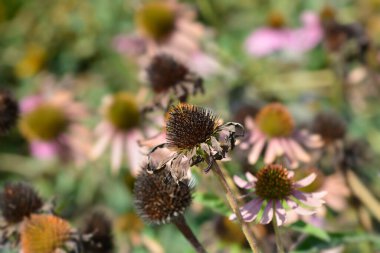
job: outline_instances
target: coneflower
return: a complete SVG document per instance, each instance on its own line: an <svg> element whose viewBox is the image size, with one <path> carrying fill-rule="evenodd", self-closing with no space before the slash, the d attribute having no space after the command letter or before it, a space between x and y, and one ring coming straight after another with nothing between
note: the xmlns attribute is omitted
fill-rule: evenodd
<svg viewBox="0 0 380 253"><path fill-rule="evenodd" d="M18 103L9 92L4 90L0 90L0 135L5 133L9 130L16 124L19 114L19 110Z"/></svg>
<svg viewBox="0 0 380 253"><path fill-rule="evenodd" d="M57 250L65 247L66 248L76 249L77 245L75 244L71 244L72 235L72 231L71 227L68 222L60 218L53 215L45 214L34 214L23 223L21 231L21 249L23 253L51 253Z"/></svg>
<svg viewBox="0 0 380 253"><path fill-rule="evenodd" d="M325 111L327 112L321 112L316 115L313 121L312 129L314 133L318 134L327 145L335 143L339 141L343 141L346 133L346 124L342 117L338 113L331 112Z"/></svg>
<svg viewBox="0 0 380 253"><path fill-rule="evenodd" d="M38 210L42 208L43 204L42 200L31 186L27 184L23 183L7 183L4 188L0 195L0 209L3 216L7 223L12 224L21 222L24 218L29 217L33 213L37 212Z"/></svg>
<svg viewBox="0 0 380 253"><path fill-rule="evenodd" d="M166 142L152 149L149 155L150 158L157 149L166 148L170 151L168 157L161 157L158 166L150 166L152 163L152 159L150 159L148 169L149 173L167 168L176 183L186 180L190 177L190 172L189 168L193 165L196 165L203 161L207 162L207 168L203 171L208 172L211 168L215 173L226 191L227 198L233 210L237 215L243 230L248 240L253 251L257 252L253 236L251 231L240 215L236 199L233 194L228 184L222 171L216 161L221 160L226 157L227 153L235 147L237 139L244 135L244 129L242 125L234 122L230 122L223 124L211 111L204 108L188 104L179 104L170 108L166 124Z"/></svg>
<svg viewBox="0 0 380 253"><path fill-rule="evenodd" d="M185 211L190 205L192 201L192 190L193 186L191 180L184 180L177 183L166 169L158 170L153 173L147 173L147 166L145 166L137 178L135 183L134 192L135 206L138 214L145 222L153 224L158 224L173 223L179 229L186 239L190 242L197 252L206 252L205 250L187 224L183 216Z"/></svg>
<svg viewBox="0 0 380 253"><path fill-rule="evenodd" d="M244 131L243 127L239 124L234 122L230 122L223 124L210 110L192 105L188 104L179 104L170 108L166 122L166 143L159 145L152 150L151 154L159 148L167 148L172 151L168 157L159 162L157 169L163 168L167 165L171 172L173 177L177 182L189 176L189 167L205 160L209 166L206 170L206 172L210 169L215 160L220 160L226 157L227 152L235 147L236 139L242 136Z"/></svg>
<svg viewBox="0 0 380 253"><path fill-rule="evenodd" d="M82 232L82 243L84 250L84 252L89 253L108 253L112 252L113 248L114 248L112 236L112 225L110 220L102 213L98 212L94 212L87 220L84 227L81 232Z"/></svg>
<svg viewBox="0 0 380 253"><path fill-rule="evenodd" d="M195 95L199 92L204 92L202 83L202 79L192 72L184 65L167 54L157 54L152 60L146 70L147 79L152 88L155 93L154 103L166 110L171 103L173 99L179 100L181 102L186 102L190 94L191 95Z"/></svg>

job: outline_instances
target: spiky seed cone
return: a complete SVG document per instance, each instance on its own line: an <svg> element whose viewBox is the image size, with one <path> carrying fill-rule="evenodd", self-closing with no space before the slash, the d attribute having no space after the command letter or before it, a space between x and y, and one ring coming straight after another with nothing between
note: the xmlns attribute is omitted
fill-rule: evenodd
<svg viewBox="0 0 380 253"><path fill-rule="evenodd" d="M43 214L38 215L34 213L23 225L21 232L21 245L23 253L53 253L58 248L62 247L66 241L70 238L70 231L71 227L66 221L53 215Z"/></svg>
<svg viewBox="0 0 380 253"><path fill-rule="evenodd" d="M337 114L332 112L322 112L318 114L317 115L313 121L313 125L312 127L314 132L320 135L325 143L330 143L336 141L341 140L345 137L346 129L346 124L340 115Z"/></svg>
<svg viewBox="0 0 380 253"><path fill-rule="evenodd" d="M187 75L190 71L186 67L175 60L171 56L164 54L159 54L154 57L151 62L147 69L147 73L148 79L151 85L154 92L158 93L163 92L176 85L181 82L185 81Z"/></svg>
<svg viewBox="0 0 380 253"><path fill-rule="evenodd" d="M171 107L168 118L166 124L167 141L170 145L175 147L179 149L190 149L207 141L215 132L219 125L217 118L210 110L192 105L188 104L180 104Z"/></svg>
<svg viewBox="0 0 380 253"><path fill-rule="evenodd" d="M3 216L8 223L17 223L22 221L25 217L29 217L33 213L37 211L42 207L43 203L41 199L32 187L24 183L7 183L0 195L0 208Z"/></svg>
<svg viewBox="0 0 380 253"><path fill-rule="evenodd" d="M174 218L183 214L186 208L190 206L192 199L192 188L189 181L181 181L177 184L172 177L169 171L165 169L159 170L152 174L146 173L146 166L139 175L136 180L134 188L135 206L140 217L147 223L160 224L169 222L174 219Z"/></svg>
<svg viewBox="0 0 380 253"><path fill-rule="evenodd" d="M19 109L17 101L13 98L9 92L2 90L0 90L0 135L3 134L16 124L19 114Z"/></svg>
<svg viewBox="0 0 380 253"><path fill-rule="evenodd" d="M89 253L107 253L112 252L114 246L112 236L112 228L111 221L103 214L99 212L94 212L88 219L82 232L83 235L90 235L89 240L83 240L82 245L83 243L84 252Z"/></svg>

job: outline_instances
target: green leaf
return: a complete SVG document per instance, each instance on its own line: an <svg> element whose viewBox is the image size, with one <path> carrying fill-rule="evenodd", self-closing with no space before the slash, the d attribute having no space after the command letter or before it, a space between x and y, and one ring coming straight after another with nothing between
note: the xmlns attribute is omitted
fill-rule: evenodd
<svg viewBox="0 0 380 253"><path fill-rule="evenodd" d="M323 241L329 242L331 240L329 234L322 229L314 226L310 224L306 223L302 221L297 221L289 226L290 229L315 237Z"/></svg>
<svg viewBox="0 0 380 253"><path fill-rule="evenodd" d="M225 216L229 216L231 213L230 209L220 197L212 193L208 193L196 192L194 195L194 201L196 201L209 208L216 212Z"/></svg>
<svg viewBox="0 0 380 253"><path fill-rule="evenodd" d="M311 235L307 237L298 244L295 249L290 252L293 253L309 253L320 252L321 250L339 246L344 244L346 245L350 244L359 247L361 243L372 243L373 250L380 250L380 236L361 232L349 232L345 233L328 233L330 240L328 241L322 240L316 237Z"/></svg>

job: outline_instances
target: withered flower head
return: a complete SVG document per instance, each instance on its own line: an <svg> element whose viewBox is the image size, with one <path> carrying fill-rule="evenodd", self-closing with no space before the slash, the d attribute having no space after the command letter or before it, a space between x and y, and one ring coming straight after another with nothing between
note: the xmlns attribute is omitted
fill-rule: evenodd
<svg viewBox="0 0 380 253"><path fill-rule="evenodd" d="M16 101L8 91L0 90L0 134L4 134L6 132L12 127L15 125L19 115L19 109L17 101Z"/></svg>
<svg viewBox="0 0 380 253"><path fill-rule="evenodd" d="M0 195L0 208L3 216L8 223L18 223L22 221L25 217L29 217L33 213L37 211L42 207L43 203L41 199L32 187L24 183L9 183L5 185L2 193Z"/></svg>
<svg viewBox="0 0 380 253"><path fill-rule="evenodd" d="M236 140L244 135L244 129L241 124L233 122L228 122L224 124L209 110L189 104L179 104L170 108L166 123L166 143L161 144L153 148L149 154L149 161L151 161L154 152L161 148L167 148L169 152L165 152L169 156L165 158L161 157L158 165L155 169L161 169L167 166L175 180L179 181L189 176L189 168L206 160L208 167L203 171L208 172L215 160L221 160L226 157L228 151L232 150L235 146ZM152 168L148 167L149 171Z"/></svg>
<svg viewBox="0 0 380 253"><path fill-rule="evenodd" d="M182 102L186 102L189 95L195 95L199 92L203 92L203 83L201 78L194 73L189 70L185 65L176 60L172 56L165 54L159 54L154 57L149 65L146 70L147 74L147 78L154 92L158 94L167 93L172 93L178 100Z"/></svg>
<svg viewBox="0 0 380 253"><path fill-rule="evenodd" d="M346 131L346 124L343 119L339 114L331 112L320 112L314 119L312 128L314 132L320 135L325 143L329 144L330 143L341 140L345 137Z"/></svg>
<svg viewBox="0 0 380 253"><path fill-rule="evenodd" d="M169 145L176 147L179 149L189 149L208 141L213 136L220 125L216 116L210 111L206 109L187 104L180 104L171 108L166 124L167 141Z"/></svg>
<svg viewBox="0 0 380 253"><path fill-rule="evenodd" d="M157 172L151 174L146 172L146 168L143 168L142 172L137 178L134 189L135 206L139 215L145 222L149 223L160 224L170 222L178 216L182 215L190 205L192 200L192 186L191 181L186 180L176 183L174 179L171 176L169 171L165 169L155 171Z"/></svg>
<svg viewBox="0 0 380 253"><path fill-rule="evenodd" d="M82 235L88 235L88 240L87 238L82 241L84 252L89 253L107 253L112 252L114 246L112 236L112 228L111 221L103 214L99 212L94 212L87 220L85 226L82 231Z"/></svg>
<svg viewBox="0 0 380 253"><path fill-rule="evenodd" d="M21 232L21 248L23 253L52 253L57 249L64 246L65 242L70 239L70 232L71 228L68 222L60 218L53 215L43 214L38 215L34 213L23 225Z"/></svg>

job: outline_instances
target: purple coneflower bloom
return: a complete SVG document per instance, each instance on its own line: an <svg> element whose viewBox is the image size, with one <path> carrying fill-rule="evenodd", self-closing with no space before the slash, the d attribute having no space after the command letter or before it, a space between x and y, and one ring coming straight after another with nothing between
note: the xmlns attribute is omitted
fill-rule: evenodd
<svg viewBox="0 0 380 253"><path fill-rule="evenodd" d="M319 16L311 12L305 12L301 14L301 19L303 26L299 28L292 29L284 27L284 23L281 16L278 13L269 19L270 26L260 28L253 32L248 38L245 45L247 51L254 56L261 57L269 55L275 52L283 51L293 53L303 53L309 51L319 44L323 36L323 31L319 21Z"/></svg>
<svg viewBox="0 0 380 253"><path fill-rule="evenodd" d="M108 146L111 145L111 166L114 173L118 172L122 164L124 154L127 155L129 166L133 175L136 175L140 169L141 162L143 161L143 156L138 143L139 140L144 139L143 133L140 129L141 117L137 99L131 94L126 92L121 92L104 97L101 108L101 113L104 118L97 126L94 133L99 137L92 151L91 155L93 159L99 158L105 151Z"/></svg>
<svg viewBox="0 0 380 253"><path fill-rule="evenodd" d="M303 145L310 148L316 148L322 146L322 141L318 135L312 135L304 131L294 131L294 120L286 107L279 103L271 103L262 108L258 113L253 121L251 117L246 118L246 127L248 135L248 139L243 142L241 146L242 149L251 148L251 149L248 155L248 162L251 164L255 164L258 160L265 147L266 147L265 151L264 160L265 164L273 163L277 157L284 156L290 164L290 168L296 168L300 162L308 163L311 159L310 155L305 150Z"/></svg>
<svg viewBox="0 0 380 253"><path fill-rule="evenodd" d="M326 194L326 192L306 193L298 190L312 183L316 177L314 173L298 181L294 181L293 176L294 173L289 171L281 165L276 164L272 164L264 167L257 173L256 177L248 172L246 174L248 181L234 175L234 181L240 188L249 189L253 189L254 198L240 209L243 219L248 222L255 220L262 224L267 224L272 220L274 215L278 226L283 225L286 221L286 211L292 210L301 215L310 215L316 212L316 209L324 203L322 199ZM236 219L235 213L229 219Z"/></svg>
<svg viewBox="0 0 380 253"><path fill-rule="evenodd" d="M45 94L29 96L20 101L20 105L21 115L19 125L20 130L23 136L28 139L30 146L30 151L33 156L40 159L48 159L57 158L65 160L73 160L78 163L83 163L86 159L88 148L88 133L85 128L77 122L88 114L82 104L73 100L73 95L68 91L60 90Z"/></svg>

